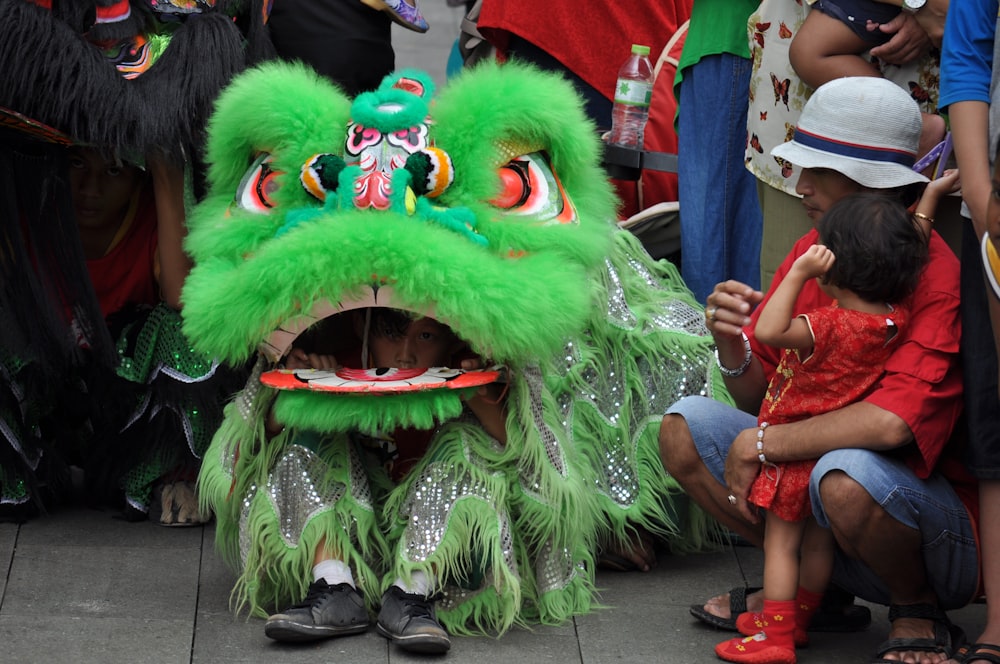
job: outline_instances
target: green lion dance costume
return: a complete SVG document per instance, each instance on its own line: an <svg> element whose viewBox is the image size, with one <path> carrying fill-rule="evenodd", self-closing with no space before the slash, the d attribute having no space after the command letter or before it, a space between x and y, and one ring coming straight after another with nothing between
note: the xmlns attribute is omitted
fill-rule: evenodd
<svg viewBox="0 0 1000 664"><path fill-rule="evenodd" d="M632 235L615 229L615 199L599 165L600 143L570 85L560 78L518 66L486 65L463 73L432 101L433 85L423 72L401 71L353 101L303 66L270 63L238 77L220 98L208 132L209 195L191 216L188 248L196 263L184 290L185 331L199 349L236 365L258 352L256 375L233 401L202 465L199 490L218 517L217 543L240 573L235 597L256 616L304 596L318 543L333 544L352 568L368 605L374 607L390 582L422 571L439 580L438 617L451 633L500 633L514 624L555 624L593 607L593 554L598 540L625 538L633 524L667 534L676 548L697 548L713 527L688 508L658 459L657 432L664 409L683 395L721 391L703 315L671 264L652 261ZM476 354L506 368L507 442L502 447L462 407L472 388L407 390L364 396L312 389L277 389L260 384L313 322L369 307L390 307L432 317L448 325ZM394 486L357 441L406 426L433 430L428 451L402 481ZM386 369L324 373L325 381L373 378ZM270 439L264 429L271 410L286 427Z"/></svg>

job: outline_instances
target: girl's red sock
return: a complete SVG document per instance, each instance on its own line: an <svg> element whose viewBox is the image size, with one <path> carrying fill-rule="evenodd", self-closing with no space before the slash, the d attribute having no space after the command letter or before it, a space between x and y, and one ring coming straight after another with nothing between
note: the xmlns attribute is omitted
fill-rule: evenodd
<svg viewBox="0 0 1000 664"><path fill-rule="evenodd" d="M724 660L741 664L796 664L794 636L796 630L797 600L775 601L766 599L760 617L763 627L759 633L743 638L730 639L716 646L715 651L718 657Z"/></svg>

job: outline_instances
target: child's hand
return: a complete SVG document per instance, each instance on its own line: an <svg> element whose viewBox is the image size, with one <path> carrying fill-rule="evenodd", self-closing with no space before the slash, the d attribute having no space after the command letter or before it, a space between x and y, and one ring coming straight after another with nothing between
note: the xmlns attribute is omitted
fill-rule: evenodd
<svg viewBox="0 0 1000 664"><path fill-rule="evenodd" d="M326 355L311 353L307 353L303 350L299 348L293 348L285 358L285 368L290 370L311 369L330 371L334 371L341 367L333 355Z"/></svg>
<svg viewBox="0 0 1000 664"><path fill-rule="evenodd" d="M960 191L961 186L960 175L958 169L946 169L938 179L932 180L926 185L921 201L926 201L930 195L935 205L943 196Z"/></svg>
<svg viewBox="0 0 1000 664"><path fill-rule="evenodd" d="M822 244L811 245L807 251L797 258L793 264L790 273L797 273L800 278L805 279L813 278L821 276L827 272L833 265L835 261L835 257L832 251Z"/></svg>
<svg viewBox="0 0 1000 664"><path fill-rule="evenodd" d="M479 387L473 398L481 398L491 402L496 402L503 394L504 386L494 382ZM480 356L462 359L459 366L465 371L476 371L485 368L486 364Z"/></svg>

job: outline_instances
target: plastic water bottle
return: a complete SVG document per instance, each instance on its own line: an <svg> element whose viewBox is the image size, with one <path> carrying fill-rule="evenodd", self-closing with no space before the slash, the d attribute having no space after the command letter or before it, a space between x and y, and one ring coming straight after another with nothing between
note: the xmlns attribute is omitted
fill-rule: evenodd
<svg viewBox="0 0 1000 664"><path fill-rule="evenodd" d="M646 45L632 44L630 57L619 70L615 92L612 113L612 128L607 139L609 143L629 148L642 149L644 130L648 117L653 84L653 68L648 56L651 49Z"/></svg>

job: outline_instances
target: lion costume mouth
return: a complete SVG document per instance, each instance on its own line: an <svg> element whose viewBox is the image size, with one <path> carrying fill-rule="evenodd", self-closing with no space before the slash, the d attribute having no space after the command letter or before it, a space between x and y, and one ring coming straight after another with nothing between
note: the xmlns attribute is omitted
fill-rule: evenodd
<svg viewBox="0 0 1000 664"><path fill-rule="evenodd" d="M260 383L278 390L303 390L356 395L396 393L440 389L459 390L481 386L499 379L502 374L501 366L479 369L464 369L457 366L459 358L452 356L452 366L408 366L375 365L369 357L356 353L357 347L363 348L367 345L365 337L372 331L365 329L358 334L359 321L350 317L353 312L369 311L374 308L390 308L396 311L404 311L392 306L392 290L371 288L368 297L336 306L325 300L315 304L310 312L296 317L275 330L259 348L260 354L278 365L277 369L262 374ZM335 369L298 368L289 370L283 366L289 352L300 339L305 341L304 351L337 357L339 366ZM432 309L406 312L414 317L434 318ZM449 327L449 331L461 342L461 336Z"/></svg>

